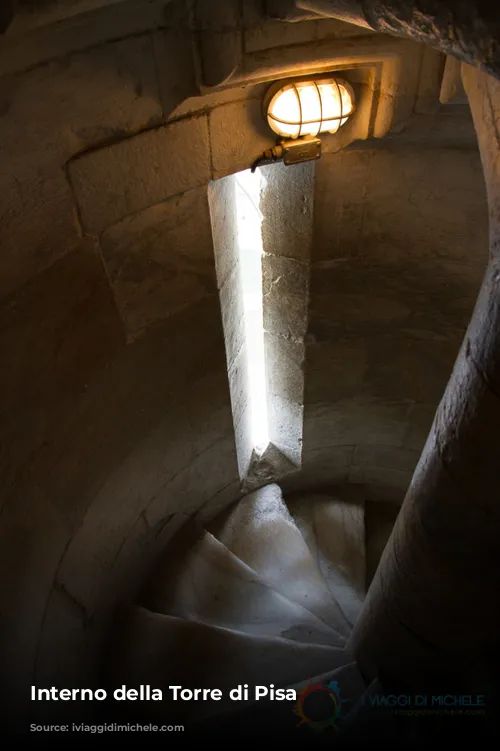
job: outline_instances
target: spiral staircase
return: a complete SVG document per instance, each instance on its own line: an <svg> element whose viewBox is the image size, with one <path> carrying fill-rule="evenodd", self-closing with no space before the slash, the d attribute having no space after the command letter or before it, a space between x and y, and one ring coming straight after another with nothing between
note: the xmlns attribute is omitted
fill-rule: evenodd
<svg viewBox="0 0 500 751"><path fill-rule="evenodd" d="M330 494L295 493L284 499L280 488L274 483L251 493L203 529L190 522L169 545L163 561L135 604L124 606L119 616L109 663L109 679L114 685L149 686L163 690L163 702L141 702L142 720L160 723L184 722L186 727L241 732L312 733L330 741L361 727L358 715L367 687L346 644L364 599L367 576L366 544L365 505L361 493L352 487L342 501ZM174 701L170 687L221 689L220 701ZM296 701L275 701L266 696L255 701L254 686L296 689ZM230 689L248 684L248 700L234 701L229 698Z"/></svg>

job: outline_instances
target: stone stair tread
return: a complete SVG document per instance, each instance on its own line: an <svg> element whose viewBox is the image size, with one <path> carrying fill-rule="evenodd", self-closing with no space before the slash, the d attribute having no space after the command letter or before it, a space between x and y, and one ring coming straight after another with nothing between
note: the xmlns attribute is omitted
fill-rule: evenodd
<svg viewBox="0 0 500 751"><path fill-rule="evenodd" d="M276 485L269 485L248 495L220 519L210 525L209 530L230 550L255 571L276 590L313 613L343 636L348 637L351 627L332 595L301 533L284 503L280 488Z"/></svg>
<svg viewBox="0 0 500 751"><path fill-rule="evenodd" d="M346 640L308 610L275 590L254 571L229 550L209 532L201 530L198 537L182 555L167 555L155 577L155 585L141 601L147 608L156 612L255 634L277 636L305 643L313 643L341 647L345 646Z"/></svg>
<svg viewBox="0 0 500 751"><path fill-rule="evenodd" d="M123 608L117 619L116 637L113 641L113 650L110 656L109 673L114 685L125 685L135 688L143 684L163 690L163 701L137 702L134 707L134 716L140 721L169 718L169 723L179 719L192 721L235 711L236 702L229 700L229 690L239 685L248 684L252 693L255 686L286 687L303 680L305 676L318 674L346 663L345 651L334 647L299 643L277 637L255 635L151 612L144 608L130 605ZM181 686L185 688L219 688L224 696L220 701L194 702L174 702L168 686Z"/></svg>
<svg viewBox="0 0 500 751"><path fill-rule="evenodd" d="M286 499L288 508L298 528L302 534L330 591L351 625L355 623L361 609L366 589L366 564L364 503L360 495L351 492L351 498L343 501L336 496L324 493L298 493Z"/></svg>

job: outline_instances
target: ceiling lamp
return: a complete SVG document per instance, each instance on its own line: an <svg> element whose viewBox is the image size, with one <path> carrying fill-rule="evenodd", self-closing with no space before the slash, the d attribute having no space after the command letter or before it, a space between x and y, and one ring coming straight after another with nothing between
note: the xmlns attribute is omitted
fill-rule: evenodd
<svg viewBox="0 0 500 751"><path fill-rule="evenodd" d="M316 136L321 133L336 133L354 112L354 91L346 81L333 78L314 80L305 80L284 84L275 84L269 91L265 100L265 106L267 121L271 129L280 137L294 139L306 136Z"/></svg>

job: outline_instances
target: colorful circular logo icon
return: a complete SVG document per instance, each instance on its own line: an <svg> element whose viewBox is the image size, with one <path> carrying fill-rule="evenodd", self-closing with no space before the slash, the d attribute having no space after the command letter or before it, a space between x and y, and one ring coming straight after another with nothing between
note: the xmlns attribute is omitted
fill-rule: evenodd
<svg viewBox="0 0 500 751"><path fill-rule="evenodd" d="M340 698L340 689L337 681L331 681L328 683L319 683L310 682L299 692L298 697L297 705L294 711L300 718L299 726L306 724L315 732L320 732L329 727L336 727L342 713L342 705L345 701Z"/></svg>

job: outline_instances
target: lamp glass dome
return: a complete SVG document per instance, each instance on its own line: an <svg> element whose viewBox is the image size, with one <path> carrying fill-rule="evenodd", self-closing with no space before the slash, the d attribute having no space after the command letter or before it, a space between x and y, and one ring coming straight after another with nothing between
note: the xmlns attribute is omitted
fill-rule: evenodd
<svg viewBox="0 0 500 751"><path fill-rule="evenodd" d="M332 79L304 81L286 84L271 96L267 109L267 116L268 124L275 133L285 138L296 138L307 135L315 136L321 133L336 133L352 114L354 110L354 93L348 82Z"/></svg>

